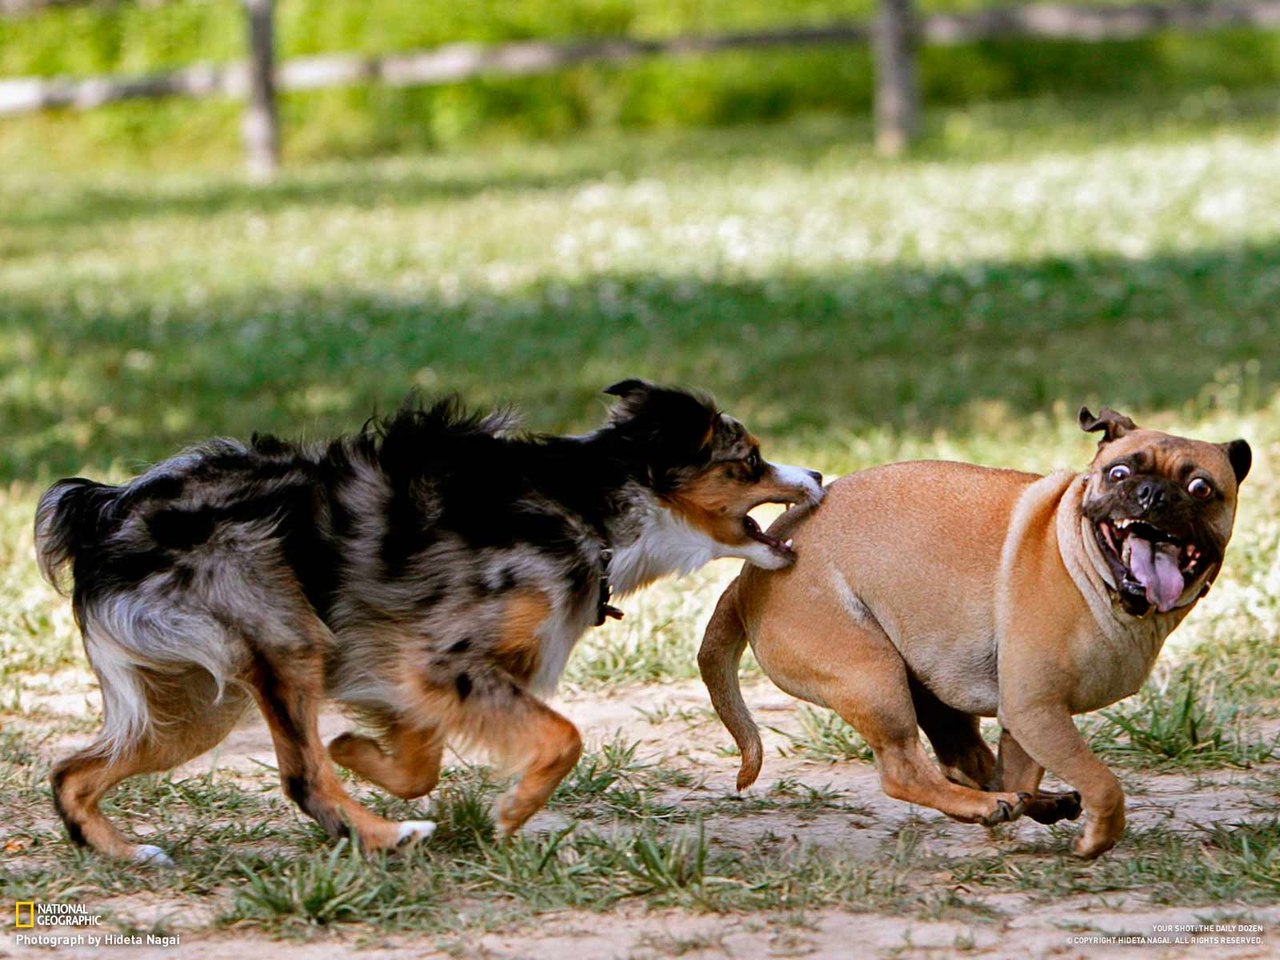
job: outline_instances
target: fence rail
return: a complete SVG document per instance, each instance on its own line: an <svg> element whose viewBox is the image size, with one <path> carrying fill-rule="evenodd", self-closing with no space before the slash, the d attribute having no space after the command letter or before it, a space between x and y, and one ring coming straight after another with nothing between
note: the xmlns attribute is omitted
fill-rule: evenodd
<svg viewBox="0 0 1280 960"><path fill-rule="evenodd" d="M1120 7L1083 7L1060 4L1043 4L913 17L909 0L882 0L877 21L657 39L618 38L562 41L528 41L489 45L458 43L425 50L380 56L333 54L297 58L266 66L278 91L298 91L372 83L403 87L446 84L483 76L513 76L543 74L586 63L620 64L646 57L693 57L724 51L806 46L876 44L878 117L899 131L881 144L890 153L901 147L915 126L913 50L917 44L954 45L993 39L1033 38L1095 42L1130 39L1169 29L1197 32L1235 27L1280 28L1280 0L1224 0L1213 2L1146 3ZM152 75L0 79L0 117L52 109L85 110L120 101L177 97L246 97L262 114L263 58L270 59L270 46L255 42L251 61L222 65L201 64ZM264 0L246 0L247 11L261 20ZM901 105L881 111L879 101L901 97ZM21 6L28 0L0 0L4 4Z"/></svg>
<svg viewBox="0 0 1280 960"><path fill-rule="evenodd" d="M16 17L34 15L57 7L80 6L92 5L97 0L0 0L0 17Z"/></svg>

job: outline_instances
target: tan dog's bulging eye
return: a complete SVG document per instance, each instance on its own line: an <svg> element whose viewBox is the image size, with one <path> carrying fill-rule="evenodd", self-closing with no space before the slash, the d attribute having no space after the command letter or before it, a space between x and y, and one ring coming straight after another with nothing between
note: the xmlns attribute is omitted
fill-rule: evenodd
<svg viewBox="0 0 1280 960"><path fill-rule="evenodd" d="M1196 477L1190 481L1187 487L1188 492L1194 497L1198 499L1206 499L1212 495L1214 491L1213 486L1206 480L1200 477Z"/></svg>
<svg viewBox="0 0 1280 960"><path fill-rule="evenodd" d="M1131 475L1131 470L1127 465L1121 464L1117 464L1109 469L1107 476L1111 482L1117 483L1127 478Z"/></svg>

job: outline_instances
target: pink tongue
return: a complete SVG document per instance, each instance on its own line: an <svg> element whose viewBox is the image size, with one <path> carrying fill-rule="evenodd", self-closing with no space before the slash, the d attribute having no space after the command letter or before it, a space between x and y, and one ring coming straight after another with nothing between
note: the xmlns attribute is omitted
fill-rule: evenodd
<svg viewBox="0 0 1280 960"><path fill-rule="evenodd" d="M1129 539L1130 552L1129 567L1133 574L1145 588L1148 601L1156 605L1160 612L1168 612L1174 606L1184 590L1184 580L1178 565L1178 547L1169 543L1160 543L1154 547L1150 542L1132 535Z"/></svg>

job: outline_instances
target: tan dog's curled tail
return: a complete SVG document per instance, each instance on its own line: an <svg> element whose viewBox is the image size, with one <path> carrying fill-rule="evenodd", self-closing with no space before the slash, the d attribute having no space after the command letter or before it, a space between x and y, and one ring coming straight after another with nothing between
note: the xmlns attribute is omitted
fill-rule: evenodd
<svg viewBox="0 0 1280 960"><path fill-rule="evenodd" d="M744 790L757 780L762 764L762 745L758 729L741 695L738 676L739 663L747 642L745 627L738 610L739 579L735 579L723 593L706 628L698 656L700 672L717 714L736 742L741 752L741 764L737 780L737 790Z"/></svg>

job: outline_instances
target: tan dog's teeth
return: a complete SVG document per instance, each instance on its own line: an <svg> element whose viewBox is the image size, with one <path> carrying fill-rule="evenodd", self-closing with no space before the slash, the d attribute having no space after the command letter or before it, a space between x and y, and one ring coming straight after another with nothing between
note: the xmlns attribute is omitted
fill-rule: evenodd
<svg viewBox="0 0 1280 960"><path fill-rule="evenodd" d="M784 542L784 546L790 549L793 547L793 539L789 539Z"/></svg>

